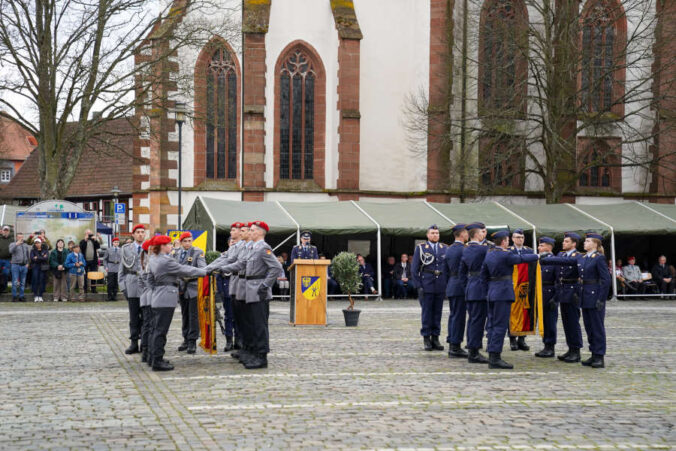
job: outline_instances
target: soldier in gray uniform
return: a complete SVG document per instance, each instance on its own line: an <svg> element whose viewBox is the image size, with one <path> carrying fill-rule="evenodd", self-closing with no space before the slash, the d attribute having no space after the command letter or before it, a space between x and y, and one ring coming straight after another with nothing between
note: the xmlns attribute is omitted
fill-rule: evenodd
<svg viewBox="0 0 676 451"><path fill-rule="evenodd" d="M153 334L151 340L152 367L153 371L171 371L174 367L164 357L167 334L177 305L179 301L179 278L184 277L190 278L197 277L202 277L206 275L205 269L194 267L190 265L182 265L169 255L172 249L171 240L168 236L157 236L153 238L152 256L147 267L152 278L153 290L150 297L153 317Z"/></svg>
<svg viewBox="0 0 676 451"><path fill-rule="evenodd" d="M120 286L128 302L129 313L130 317L129 322L131 344L125 351L126 354L132 354L140 352L138 341L140 337L142 322L142 312L140 306L140 299L141 291L139 285L139 278L141 270L140 256L145 235L145 228L141 223L133 227L132 235L135 241L122 247L121 252L121 271L119 272Z"/></svg>
<svg viewBox="0 0 676 451"><path fill-rule="evenodd" d="M267 368L267 355L269 351L269 331L268 327L269 307L269 301L272 297L272 287L274 283L283 273L283 268L273 253L271 248L264 240L266 234L270 229L264 221L254 221L250 229L250 235L253 241L246 259L239 259L235 263L224 266L223 271L239 271L246 270L245 284L240 283L238 290L238 297L244 295L245 303L245 317L247 321L246 346L247 357L242 360L246 369ZM244 286L244 292L239 291Z"/></svg>
<svg viewBox="0 0 676 451"><path fill-rule="evenodd" d="M199 337L199 328L197 307L198 287L198 281L195 279L188 282L179 281L179 290L182 320L182 333L184 341L179 347L178 351L187 351L188 354L195 354L196 350L196 342ZM174 258L181 264L201 268L207 267L203 251L191 245L193 238L191 232L184 232L179 236L180 247L174 250Z"/></svg>
<svg viewBox="0 0 676 451"><path fill-rule="evenodd" d="M105 253L102 259L103 265L107 273L106 280L107 278L107 301L115 301L117 296L118 288L118 275L121 258L121 250L119 246L120 240L116 236L112 241L112 246Z"/></svg>
<svg viewBox="0 0 676 451"><path fill-rule="evenodd" d="M143 251L140 257L142 270L139 279L139 286L141 293L139 301L142 312L141 341L141 345L142 361L152 365L152 360L149 348L150 338L152 334L152 311L150 302L153 288L153 280L148 270L149 258L150 260L149 248L154 241L151 239L145 241L142 246Z"/></svg>

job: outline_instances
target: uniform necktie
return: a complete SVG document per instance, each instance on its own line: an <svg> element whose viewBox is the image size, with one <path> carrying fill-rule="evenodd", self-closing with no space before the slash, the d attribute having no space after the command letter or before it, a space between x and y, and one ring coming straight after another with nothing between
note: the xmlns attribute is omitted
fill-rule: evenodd
<svg viewBox="0 0 676 451"><path fill-rule="evenodd" d="M181 261L184 261L185 260L186 252L185 250L182 250L181 255Z"/></svg>
<svg viewBox="0 0 676 451"><path fill-rule="evenodd" d="M142 250L142 247L137 245L137 254L140 254Z"/></svg>

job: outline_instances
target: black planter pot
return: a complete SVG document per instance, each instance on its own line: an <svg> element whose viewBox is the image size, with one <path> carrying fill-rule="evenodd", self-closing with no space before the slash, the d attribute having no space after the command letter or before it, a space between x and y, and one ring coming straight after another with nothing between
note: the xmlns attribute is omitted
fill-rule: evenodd
<svg viewBox="0 0 676 451"><path fill-rule="evenodd" d="M345 323L346 327L354 327L358 326L359 316L361 311L359 310L353 310L343 309L344 319L345 317Z"/></svg>

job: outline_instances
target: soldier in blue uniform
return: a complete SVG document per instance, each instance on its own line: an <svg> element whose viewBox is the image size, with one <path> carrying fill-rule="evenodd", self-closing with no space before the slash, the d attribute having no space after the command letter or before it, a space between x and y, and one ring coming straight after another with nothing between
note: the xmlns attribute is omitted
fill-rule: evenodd
<svg viewBox="0 0 676 451"><path fill-rule="evenodd" d="M577 260L583 257L583 254L577 251L577 246L581 238L576 232L565 232L562 244L562 250L557 256L561 258L567 258L576 260L561 266L557 265L555 269L555 284L556 299L559 304L562 323L568 348L567 352L556 357L567 363L575 363L580 361L580 350L582 346L582 338L580 324L580 302L581 286L579 282L579 276ZM548 265L551 257L547 257L540 260L541 265Z"/></svg>
<svg viewBox="0 0 676 451"><path fill-rule="evenodd" d="M554 357L555 353L555 347L557 335L558 305L556 299L555 281L556 277L556 267L551 265L541 264L542 284L544 334L543 339L544 348L535 354L536 357L549 358ZM539 238L538 252L541 258L552 257L555 241L553 238L544 236Z"/></svg>
<svg viewBox="0 0 676 451"><path fill-rule="evenodd" d="M468 363L488 363L488 359L479 352L482 346L483 334L486 326L487 306L486 296L487 288L480 278L480 270L489 247L488 244L483 244L485 237L485 226L479 222L466 225L470 242L464 247L457 276L465 289L465 300L468 313L467 336Z"/></svg>
<svg viewBox="0 0 676 451"><path fill-rule="evenodd" d="M289 261L289 265L291 265L295 259L319 259L318 251L316 246L310 244L312 235L310 231L303 231L301 234L301 244L293 247L290 257Z"/></svg>
<svg viewBox="0 0 676 451"><path fill-rule="evenodd" d="M439 336L441 332L441 319L447 281L447 268L445 262L447 245L439 242L440 234L437 225L431 225L428 229L426 242L416 246L411 267L412 282L418 291L418 296L422 311L421 319L422 325L421 334L424 338L424 347L426 351L445 349L439 342Z"/></svg>
<svg viewBox="0 0 676 451"><path fill-rule="evenodd" d="M488 303L488 314L490 325L488 336L489 368L496 369L512 369L513 365L509 364L501 359L501 354L505 335L508 331L511 311L511 306L515 299L513 280L514 265L538 261L538 256L533 253L526 253L520 254L511 252L507 249L509 242L509 232L505 230L493 234L495 247L488 252L482 265L480 277L482 282L488 285L487 299Z"/></svg>
<svg viewBox="0 0 676 451"><path fill-rule="evenodd" d="M524 245L525 237L523 229L515 229L512 233L512 237L513 245L509 247L509 251L518 255L531 254L535 253L532 248ZM510 333L509 335L510 343L510 349L513 351L521 350L526 351L530 350L530 349L525 340L526 336L515 336Z"/></svg>
<svg viewBox="0 0 676 451"><path fill-rule="evenodd" d="M449 246L446 251L446 263L448 274L448 281L446 291L446 295L449 300L450 312L448 323L448 330L447 343L449 343L449 358L468 358L468 353L462 349L461 345L465 330L467 311L465 300L464 286L459 277L459 271L460 263L468 236L465 224L457 224L451 229L454 236L454 243Z"/></svg>

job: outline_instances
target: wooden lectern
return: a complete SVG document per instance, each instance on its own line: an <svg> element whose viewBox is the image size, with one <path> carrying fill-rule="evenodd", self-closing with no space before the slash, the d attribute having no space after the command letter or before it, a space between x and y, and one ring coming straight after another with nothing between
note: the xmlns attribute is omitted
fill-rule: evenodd
<svg viewBox="0 0 676 451"><path fill-rule="evenodd" d="M290 268L291 273L290 290L290 323L294 325L327 325L327 306L328 280L327 273L331 260L295 259Z"/></svg>

